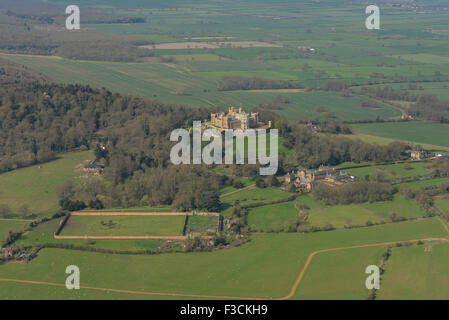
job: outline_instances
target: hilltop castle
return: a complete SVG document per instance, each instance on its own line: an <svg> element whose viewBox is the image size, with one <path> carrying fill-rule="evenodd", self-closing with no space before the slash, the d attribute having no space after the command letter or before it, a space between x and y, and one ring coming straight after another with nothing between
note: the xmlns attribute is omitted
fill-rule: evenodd
<svg viewBox="0 0 449 320"><path fill-rule="evenodd" d="M230 107L227 114L223 113L211 113L211 118L210 125L222 130L229 129L240 129L244 131L248 129L267 129L271 127L271 122L270 120L268 126L263 123L259 122L259 113L255 112L248 113L240 108L236 111L233 107Z"/></svg>

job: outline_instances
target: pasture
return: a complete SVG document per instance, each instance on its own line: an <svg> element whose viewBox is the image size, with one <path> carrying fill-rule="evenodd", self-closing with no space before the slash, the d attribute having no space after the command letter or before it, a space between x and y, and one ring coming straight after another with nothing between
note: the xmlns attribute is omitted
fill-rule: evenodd
<svg viewBox="0 0 449 320"><path fill-rule="evenodd" d="M412 162L405 164L394 164L390 165L374 166L343 170L347 173L363 179L366 176L381 176L387 179L393 180L398 179L402 177L410 177L410 178L422 176L429 174L432 170L431 165L427 162Z"/></svg>
<svg viewBox="0 0 449 320"><path fill-rule="evenodd" d="M442 299L446 300L449 299L449 271L447 267L449 260L449 247L448 243L438 244L427 243L423 245L417 245L409 247L396 247L392 249L392 254L386 265L385 272L382 276L381 283L381 287L378 291L378 299L383 300L395 299L406 300L424 300L433 299L438 300ZM429 253L425 249L429 247L432 249Z"/></svg>
<svg viewBox="0 0 449 320"><path fill-rule="evenodd" d="M403 140L394 138L388 138L377 136L365 134L357 133L349 135L346 135L347 138L361 140L370 143L374 143L382 145L386 145L392 142L397 141L401 141L406 143L410 143L410 141ZM420 146L425 149L427 150L438 151L448 152L449 151L449 147L446 147L432 144L420 143L414 143L412 142L413 145Z"/></svg>
<svg viewBox="0 0 449 320"><path fill-rule="evenodd" d="M413 201L400 196L396 196L393 201L345 205L325 206L324 205L310 210L309 221L313 226L323 227L330 224L337 228L343 228L344 226L365 225L369 222L374 223L387 222L391 222L390 216L394 213L400 217L407 218L416 218L423 217L426 213Z"/></svg>
<svg viewBox="0 0 449 320"><path fill-rule="evenodd" d="M286 199L290 196L290 194L277 188L252 188L239 191L232 194L221 196L221 202L228 206L231 206L237 203L237 202L242 205L247 205L256 203L260 203L279 200Z"/></svg>
<svg viewBox="0 0 449 320"><path fill-rule="evenodd" d="M9 231L20 232L32 221L30 220L24 220L16 219L18 220L12 219L0 219L0 245L2 244L8 234Z"/></svg>
<svg viewBox="0 0 449 320"><path fill-rule="evenodd" d="M438 186L442 184L442 183L446 183L449 182L449 178L447 177L443 178L438 178L425 180L421 180L408 183L406 183L400 184L412 188L417 189L423 187L434 186Z"/></svg>
<svg viewBox="0 0 449 320"><path fill-rule="evenodd" d="M260 104L273 102L278 96L288 98L290 102L273 111L290 120L305 119L323 119L329 116L337 120L373 119L379 117L385 119L397 118L401 115L400 111L384 103L377 103L380 108L368 108L361 105L362 101L371 101L371 99L356 95L349 97L342 97L334 92L287 92L283 90L241 91L218 91L221 77L227 75L248 77L252 76L273 79L297 80L301 78L294 75L268 70L238 71L251 65L253 69L266 68L271 68L269 64L261 62L217 61L212 60L213 55L208 54L205 60L197 58L203 55L193 55L190 61L187 55L182 55L181 64L167 63L128 63L85 61L71 60L57 57L14 55L8 55L0 54L0 56L11 60L17 63L26 65L41 72L58 81L65 83L79 83L99 88L103 87L115 92L153 98L164 101L190 105L213 106L223 107L234 106L243 106L249 109L258 108ZM317 111L319 107L323 108L325 112ZM298 70L298 75L303 74Z"/></svg>
<svg viewBox="0 0 449 320"><path fill-rule="evenodd" d="M182 235L185 220L185 216L80 216L72 215L63 229L61 235L64 236L148 236L173 236Z"/></svg>
<svg viewBox="0 0 449 320"><path fill-rule="evenodd" d="M78 239L55 239L54 234L58 227L60 222L63 219L54 219L40 225L33 229L33 230L22 235L20 239L16 241L16 245L22 245L29 246L41 244L57 244L83 246L90 248L121 250L128 250L132 251L141 250L157 250L161 242L159 239L101 239L92 240Z"/></svg>
<svg viewBox="0 0 449 320"><path fill-rule="evenodd" d="M212 235L216 234L218 225L218 216L189 216L186 228L186 234L207 234Z"/></svg>
<svg viewBox="0 0 449 320"><path fill-rule="evenodd" d="M63 284L65 280L65 269L68 264L75 264L79 266L83 276L81 285L107 288L122 289L161 293L163 298L173 294L178 298L187 298L175 294L259 298L280 298L288 295L309 254L315 250L356 245L432 237L442 237L448 235L439 222L433 218L420 221L391 224L361 229L341 230L308 234L254 234L251 242L231 250L221 250L210 252L182 254L142 255L116 255L57 249L43 249L29 265L8 263L0 266L0 271L3 278L8 278L43 281ZM81 298L85 295L98 298L112 297L116 294L100 291L81 290L79 294L54 287L54 290L46 289L39 295L40 299L54 298L59 294L58 298ZM342 299L354 296L353 292L358 289L352 286L361 275L346 271L343 276L349 279L356 276L340 292L337 298ZM21 294L22 285L0 282L0 289L12 289L12 291L0 290L0 298L6 298L12 294L17 297L26 296L25 292ZM146 299L158 298L147 294ZM186 277L185 274L195 274L195 277ZM331 280L341 283L339 278ZM309 296L316 295L316 291ZM300 297L307 298L307 294ZM363 268L360 273L364 274Z"/></svg>
<svg viewBox="0 0 449 320"><path fill-rule="evenodd" d="M14 213L18 214L24 204L28 207L29 213L40 214L59 209L59 189L62 185L71 180L77 183L81 182L84 174L80 169L81 166L94 158L93 151L83 151L63 154L56 160L46 163L23 168L0 174L0 203L8 205Z"/></svg>
<svg viewBox="0 0 449 320"><path fill-rule="evenodd" d="M281 226L289 220L295 217L299 214L298 210L292 202L284 203L253 208L249 209L248 216L248 226L253 230L263 231L267 231L271 228L276 228L276 226Z"/></svg>
<svg viewBox="0 0 449 320"><path fill-rule="evenodd" d="M437 198L435 201L435 203L444 213L449 214L449 199L447 198Z"/></svg>
<svg viewBox="0 0 449 320"><path fill-rule="evenodd" d="M294 299L316 299L325 300L329 299L362 300L366 300L370 292L365 285L365 281L367 276L364 272L366 267L370 265L379 265L381 260L382 254L386 249L385 245L380 247L348 249L339 251L319 253L313 259L308 269L302 282L294 296Z"/></svg>
<svg viewBox="0 0 449 320"><path fill-rule="evenodd" d="M359 133L387 138L408 141L416 143L430 144L445 147L449 147L449 141L446 136L449 136L449 125L422 121L415 121L411 122L389 123L378 123L353 125L352 127L356 133Z"/></svg>

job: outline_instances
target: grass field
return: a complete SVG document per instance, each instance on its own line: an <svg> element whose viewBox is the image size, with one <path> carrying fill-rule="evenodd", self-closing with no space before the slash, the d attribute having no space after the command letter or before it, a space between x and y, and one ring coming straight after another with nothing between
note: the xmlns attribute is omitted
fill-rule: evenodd
<svg viewBox="0 0 449 320"><path fill-rule="evenodd" d="M365 226L367 222L377 223L382 222L391 222L390 217L392 213L396 213L398 216L406 218L416 218L424 216L424 211L411 200L398 196L393 201L385 202L367 203L347 205L326 206L320 201L306 195L297 198L295 202L290 202L259 207L249 209L248 216L248 225L255 230L266 232L276 230L284 226L285 223L299 214L299 210L295 207L295 203L305 205L305 211L309 212L308 222L310 222L312 226L323 227L330 223L337 228L342 228L345 226L352 226L357 225Z"/></svg>
<svg viewBox="0 0 449 320"><path fill-rule="evenodd" d="M216 216L189 216L187 225L186 230L186 234L195 233L200 233L204 234L206 233L212 235L216 233L218 225L218 217Z"/></svg>
<svg viewBox="0 0 449 320"><path fill-rule="evenodd" d="M86 235L93 236L163 236L182 235L185 220L185 216L71 216L61 234L63 236L82 236Z"/></svg>
<svg viewBox="0 0 449 320"><path fill-rule="evenodd" d="M397 141L402 141L407 143L411 143L408 141L395 138L388 138L377 136L358 133L354 134L345 136L348 138L354 139L358 139L369 143L374 143L382 145L386 145L392 142ZM425 149L429 150L438 151L443 151L447 153L449 151L449 147L446 147L433 144L419 143L415 143Z"/></svg>
<svg viewBox="0 0 449 320"><path fill-rule="evenodd" d="M326 248L428 237L438 237L447 236L446 232L437 220L430 219L421 221L392 224L361 229L342 230L301 235L297 234L254 234L251 242L238 248L202 253L176 254L168 254L149 256L125 256L56 249L45 249L40 252L38 257L29 264L8 264L0 265L0 272L4 278L11 278L54 282L63 284L65 280L64 270L68 264L75 264L79 266L82 274L82 285L166 293L197 294L223 296L277 298L287 295L307 258L312 251ZM42 299L55 298L82 298L87 297L106 298L114 297L115 294L100 291L93 293L89 290L82 290L75 293L65 289L55 287L46 289L38 298ZM0 298L29 296L22 285L0 282ZM354 288L349 284L346 290L342 290L337 298L342 299L353 297ZM352 272L346 272L341 277L350 279L355 276ZM186 277L186 274L195 274L195 277ZM334 279L337 283L341 283L341 279ZM157 298L149 295L145 298Z"/></svg>
<svg viewBox="0 0 449 320"><path fill-rule="evenodd" d="M221 195L226 195L233 192L240 192L241 189L236 188L232 186L227 186L219 190ZM246 179L242 178L244 179L240 179L240 180L244 186L244 188L254 185L254 182L250 180Z"/></svg>
<svg viewBox="0 0 449 320"><path fill-rule="evenodd" d="M14 231L16 232L23 231L24 227L28 225L31 221L32 220L22 220L0 219L0 246L5 239L9 231Z"/></svg>
<svg viewBox="0 0 449 320"><path fill-rule="evenodd" d="M359 1L309 1L241 0L237 1L159 0L78 0L78 5L103 11L116 16L145 19L144 23L112 23L82 24L82 31L120 34L139 46L146 45L160 55L140 63L71 60L59 57L0 53L0 57L42 72L58 82L83 85L195 107L208 106L224 109L230 106L271 111L292 122L300 120L350 120L399 119L403 112L392 102L376 100L360 95L360 88L386 86L413 94L434 94L444 100L449 100L449 72L448 11L440 9L447 4L442 0L412 1L417 8L382 6L382 31L367 31L364 22L366 4ZM309 196L301 196L294 201L248 209L248 226L254 230L266 231L297 216L299 211L294 204L305 204L310 225L321 227L331 223L338 230L312 233L251 233L249 243L228 249L197 252L146 255L114 254L64 249L43 249L29 264L12 262L0 264L0 278L11 278L59 283L61 287L0 282L0 299L132 299L281 298L287 296L310 255L318 250L369 244L382 244L375 247L353 248L316 253L292 299L366 299L369 293L365 286L365 266L379 263L386 246L384 242L433 237L449 237L439 219L427 218L398 223L389 223L392 212L403 218L422 218L426 213L413 201L397 195L391 202L328 206ZM449 244L434 244L431 253L424 252L424 246L395 247L386 267L378 294L378 299L449 299ZM58 207L59 187L67 181L81 182L85 179L77 167L85 161L93 159L93 151L65 154L56 161L0 174L0 204L7 204L18 215L23 204L27 205L32 213L50 216ZM94 216L72 216L61 235L181 235L185 217ZM422 121L358 124L350 126L355 133L346 137L385 145L395 140L408 141L425 149L449 151L449 125ZM54 239L54 233L60 222L60 218L41 224L20 238L16 245L60 244L81 246L93 249L141 250L172 246L182 251L182 243L157 240L114 240ZM240 190L228 185L220 191L225 217L237 202L246 205L287 199L290 194L277 188L251 188ZM219 91L223 76L301 81L302 89L278 89ZM426 163L411 163L409 168L402 164L344 170L361 178L367 175L381 175L390 180L427 175L431 170ZM155 296L86 289L69 291L64 288L66 265L78 265L81 270L81 285L159 293ZM216 217L190 216L186 232L213 232L217 225ZM0 242L10 229L21 230L29 221L0 220ZM338 80L348 85L354 92L323 91L319 88L329 80ZM449 182L449 177L405 184L414 188ZM105 210L106 211L172 211L170 207L142 208ZM449 201L441 196L436 199L436 205L449 214ZM344 226L365 225L370 221L384 225L350 229ZM280 142L280 150L289 165L291 155ZM217 167L216 171L231 176L230 169ZM61 4L59 0L38 0L50 4ZM255 182L241 178L246 188ZM282 103L274 104L278 97L284 98ZM21 50L3 46L3 50ZM34 46L31 51L38 52L41 48ZM409 84L417 85L416 89L407 88Z"/></svg>
<svg viewBox="0 0 449 320"><path fill-rule="evenodd" d="M19 209L23 205L27 205L31 213L39 214L58 209L59 193L59 187L70 180L77 182L81 181L82 172L77 168L84 163L94 158L93 151L83 151L64 154L57 160L42 164L16 170L0 174L0 203L8 205L14 213L18 213Z"/></svg>
<svg viewBox="0 0 449 320"><path fill-rule="evenodd" d="M402 164L398 164L379 166L375 166L359 168L344 170L349 174L356 176L363 179L366 175L373 176L381 176L385 178L393 180L398 179L402 177L414 177L423 176L430 173L432 169L430 164L426 162L411 162L413 163Z"/></svg>
<svg viewBox="0 0 449 320"><path fill-rule="evenodd" d="M112 239L91 241L93 240L69 239L54 239L54 234L58 227L61 219L55 219L40 225L33 229L33 231L25 233L21 237L16 243L18 245L31 245L51 243L52 244L71 244L79 246L89 247L103 249L126 250L145 250L149 249L154 250L158 248L160 244L160 240L156 239L141 239L137 240L133 239L120 240Z"/></svg>
<svg viewBox="0 0 449 320"><path fill-rule="evenodd" d="M449 125L443 124L420 121L415 121L413 122L389 123L378 123L353 125L353 127L356 133L359 133L387 138L403 140L420 143L436 145L445 147L449 147L449 141L447 137L449 134Z"/></svg>
<svg viewBox="0 0 449 320"><path fill-rule="evenodd" d="M349 299L365 300L368 296L370 292L365 285L365 281L368 275L365 272L366 267L370 265L379 265L382 254L387 248L382 246L380 247L349 249L340 251L320 253L314 257L305 275L305 277L294 297L296 299L339 299L340 296L344 299Z"/></svg>
<svg viewBox="0 0 449 320"><path fill-rule="evenodd" d="M436 82L420 83L419 84L416 89L415 87L410 88L409 85L411 83L406 83L388 84L396 90L407 91L413 94L419 95L424 93L427 94L432 94L436 96L441 100L445 100L445 101L449 100L449 92L448 88L449 82L445 81L440 81ZM405 103L400 101L396 101L396 103ZM379 85L380 87L384 87L386 85ZM416 85L416 83L413 84ZM446 58L448 57L443 57Z"/></svg>
<svg viewBox="0 0 449 320"><path fill-rule="evenodd" d="M248 224L251 229L262 231L266 231L275 225L275 224L281 226L286 222L292 218L296 217L299 213L292 202L288 202L279 204L271 205L249 209L248 216Z"/></svg>
<svg viewBox="0 0 449 320"><path fill-rule="evenodd" d="M277 188L259 188L255 187L255 188L246 189L229 195L222 196L221 199L222 203L227 207L231 206L238 202L242 205L247 205L262 202L266 202L284 199L289 198L290 194Z"/></svg>
<svg viewBox="0 0 449 320"><path fill-rule="evenodd" d="M323 119L327 115L316 111L317 107L325 107L326 111L338 120L374 119L378 117L385 119L396 118L400 117L401 112L387 104L379 103L380 108L367 108L361 106L362 101L371 101L371 99L356 95L349 97L342 97L336 92L286 92L282 90L254 91L218 91L222 75L250 77L249 76L278 79L293 80L300 79L299 75L264 70L246 71L238 71L244 67L248 68L248 62L230 61L208 61L211 55L205 60L200 60L193 54L193 62L183 55L184 62L180 64L158 63L125 63L82 61L72 60L56 57L40 56L10 55L0 54L0 56L25 65L39 71L60 82L86 84L99 88L104 87L112 91L190 105L217 106L224 107L241 105L249 109L259 107L259 103L269 103L273 101L280 95L289 99L290 103L281 105L281 110L272 110L290 120L305 119ZM259 62L253 62L254 68L267 67L267 63ZM206 66L210 66L214 71L210 71Z"/></svg>
<svg viewBox="0 0 449 320"><path fill-rule="evenodd" d="M449 199L447 198L438 198L440 199L436 199L435 202L438 207L446 213L449 214Z"/></svg>
<svg viewBox="0 0 449 320"><path fill-rule="evenodd" d="M381 287L378 291L378 299L399 299L403 300L408 299L425 299L423 300L432 299L449 299L449 271L447 267L449 260L449 244L445 244L425 245L417 246L393 248L391 256L386 265L385 272L382 276L381 283ZM431 247L431 252L424 251L426 247Z"/></svg>
<svg viewBox="0 0 449 320"><path fill-rule="evenodd" d="M327 224L331 224L337 228L343 228L344 226L365 225L369 221L373 223L384 222L391 222L390 217L392 213L396 213L399 216L405 218L414 218L423 217L425 213L416 203L410 200L397 196L392 200L394 201L345 205L325 206L323 205L310 210L309 221L312 225L322 227Z"/></svg>
<svg viewBox="0 0 449 320"><path fill-rule="evenodd" d="M437 186L443 183L445 183L449 182L449 178L445 177L447 178L439 178L427 180L416 181L408 183L400 184L403 185L408 186L408 187L417 189L418 188L430 186Z"/></svg>

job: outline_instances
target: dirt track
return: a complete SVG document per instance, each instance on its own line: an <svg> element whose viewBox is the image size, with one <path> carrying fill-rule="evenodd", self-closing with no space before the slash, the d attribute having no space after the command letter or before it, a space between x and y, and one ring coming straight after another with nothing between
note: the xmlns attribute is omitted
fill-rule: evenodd
<svg viewBox="0 0 449 320"><path fill-rule="evenodd" d="M342 250L349 249L362 248L369 247L384 246L393 245L397 243L411 242L426 241L449 241L449 238L428 238L424 239L408 240L402 241L398 241L388 242L373 244L362 245L343 247L332 248L319 250L313 252L309 255L303 268L297 278L289 294L284 297L278 300L285 300L289 299L293 296L297 289L304 275L314 256L319 253L329 252Z"/></svg>
<svg viewBox="0 0 449 320"><path fill-rule="evenodd" d="M206 298L211 299L222 299L245 300L286 300L292 298L305 274L305 273L313 258L316 254L321 253L335 251L358 248L394 245L397 243L427 241L441 241L448 242L449 238L425 238L421 239L387 242L353 246L341 247L318 250L311 253L308 257L302 269L288 295L275 299L274 298L268 299L249 297L239 297L223 296L203 295L170 293L147 292L143 291L124 290L120 289L105 288L85 286L81 286L82 289L85 289L101 291L107 291L121 293L144 295L173 296L178 297ZM0 282L10 282L32 284L55 286L61 287L65 287L64 284L44 282L38 281L0 278Z"/></svg>

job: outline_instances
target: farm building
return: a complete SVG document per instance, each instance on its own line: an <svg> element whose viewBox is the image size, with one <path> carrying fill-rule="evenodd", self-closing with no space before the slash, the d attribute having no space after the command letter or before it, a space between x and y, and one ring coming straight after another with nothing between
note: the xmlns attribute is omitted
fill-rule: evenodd
<svg viewBox="0 0 449 320"><path fill-rule="evenodd" d="M410 156L411 159L414 160L421 160L426 159L430 157L430 154L426 151L411 151Z"/></svg>
<svg viewBox="0 0 449 320"><path fill-rule="evenodd" d="M354 181L355 179L354 177L347 174L326 166L322 166L317 170L298 170L295 175L294 171L285 175L285 184L294 183L296 187L304 187L310 192L318 181L322 181L328 183L332 185L340 185Z"/></svg>
<svg viewBox="0 0 449 320"><path fill-rule="evenodd" d="M94 161L93 161L88 164L84 165L82 169L84 172L95 173L100 173L103 171L104 167L103 165L98 164Z"/></svg>
<svg viewBox="0 0 449 320"><path fill-rule="evenodd" d="M3 249L4 251L4 257L7 258L11 257L15 254L14 253L12 248L7 248Z"/></svg>

